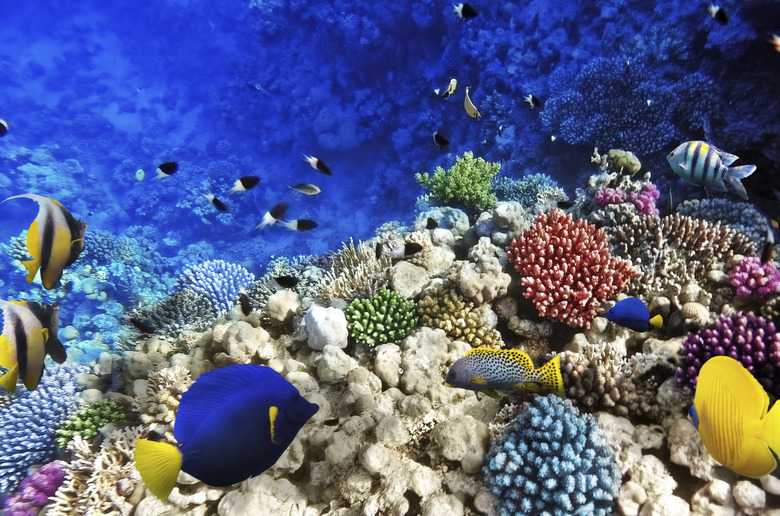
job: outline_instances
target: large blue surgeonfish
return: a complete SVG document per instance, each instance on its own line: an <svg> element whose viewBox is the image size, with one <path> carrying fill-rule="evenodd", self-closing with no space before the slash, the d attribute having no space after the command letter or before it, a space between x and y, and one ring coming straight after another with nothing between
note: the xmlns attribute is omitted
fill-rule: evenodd
<svg viewBox="0 0 780 516"><path fill-rule="evenodd" d="M167 498L175 485L179 469L212 486L228 486L260 474L273 465L292 442L299 430L320 408L303 398L297 389L280 374L269 367L256 365L232 365L202 374L182 397L174 425L174 437L181 445L177 447L169 444L140 439L136 443L135 464L143 480L154 495L163 500Z"/></svg>
<svg viewBox="0 0 780 516"><path fill-rule="evenodd" d="M638 332L645 332L649 330L651 325L661 328L663 324L662 316L658 315L651 317L647 307L641 299L634 297L628 297L619 301L607 312L602 316L619 325Z"/></svg>

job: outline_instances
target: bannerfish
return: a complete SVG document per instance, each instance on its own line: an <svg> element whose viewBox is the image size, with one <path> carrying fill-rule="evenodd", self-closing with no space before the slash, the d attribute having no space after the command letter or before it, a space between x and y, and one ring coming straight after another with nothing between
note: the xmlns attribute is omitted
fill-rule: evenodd
<svg viewBox="0 0 780 516"><path fill-rule="evenodd" d="M239 192L243 192L251 189L258 185L261 180L259 176L243 176L235 181L229 192L229 195Z"/></svg>
<svg viewBox="0 0 780 516"><path fill-rule="evenodd" d="M509 388L538 392L541 384L554 393L565 399L563 383L560 367L560 356L555 357L539 369L535 369L530 356L523 351L511 349L495 349L479 347L469 351L464 357L457 360L449 370L445 382L447 386L485 392L489 396L496 398L500 397L494 390Z"/></svg>
<svg viewBox="0 0 780 516"><path fill-rule="evenodd" d="M320 172L327 175L332 175L332 171L330 167L324 162L320 159L313 156L309 156L304 154L304 158L311 167Z"/></svg>
<svg viewBox="0 0 780 516"><path fill-rule="evenodd" d="M243 316L249 316L252 310L251 301L246 291L242 288L239 292L239 302Z"/></svg>
<svg viewBox="0 0 780 516"><path fill-rule="evenodd" d="M256 226L256 229L263 229L265 226L274 224L282 218L286 214L287 208L287 204L282 202L277 204L267 212L263 216L261 223Z"/></svg>
<svg viewBox="0 0 780 516"><path fill-rule="evenodd" d="M281 288L290 289L294 288L299 282L298 278L294 276L288 275L281 275L283 276L278 276L274 278L275 281Z"/></svg>
<svg viewBox="0 0 780 516"><path fill-rule="evenodd" d="M321 189L316 185L309 183L299 183L294 185L288 185L288 188L296 191L305 195L311 196L315 196L321 194Z"/></svg>
<svg viewBox="0 0 780 516"><path fill-rule="evenodd" d="M708 12L711 17L717 22L722 25L726 25L729 21L729 17L725 10L719 6L714 4L710 4L708 8Z"/></svg>
<svg viewBox="0 0 780 516"><path fill-rule="evenodd" d="M727 153L703 141L689 141L681 144L672 151L667 157L668 162L675 173L690 183L701 186L708 186L723 192L727 191L725 182L729 183L743 199L747 200L748 196L740 180L746 178L756 170L756 165L746 165L728 168L739 157L732 154Z"/></svg>
<svg viewBox="0 0 780 516"><path fill-rule="evenodd" d="M442 99L445 99L452 95L456 91L457 87L457 79L455 78L451 78L448 84L447 88L441 96Z"/></svg>
<svg viewBox="0 0 780 516"><path fill-rule="evenodd" d="M178 171L179 166L177 162L166 162L159 165L156 170L157 174L156 179L162 179L170 177Z"/></svg>
<svg viewBox="0 0 780 516"><path fill-rule="evenodd" d="M315 221L308 219L295 219L290 221L280 221L279 224L293 231L308 231L316 228L318 225Z"/></svg>
<svg viewBox="0 0 780 516"><path fill-rule="evenodd" d="M41 274L41 280L45 288L50 290L56 286L62 276L64 269L74 263L84 248L84 237L88 222L77 221L70 212L60 203L53 199L35 194L28 193L10 197L1 202L17 198L30 198L39 204L39 212L29 228L27 236L27 248L32 260L22 262L28 272L27 282L31 284L40 268Z"/></svg>
<svg viewBox="0 0 780 516"><path fill-rule="evenodd" d="M474 119L478 119L482 116L472 101L469 94L470 92L470 87L467 86L465 89L464 106L465 111L468 116Z"/></svg>
<svg viewBox="0 0 780 516"><path fill-rule="evenodd" d="M706 361L699 372L693 405L689 410L688 417L697 429L708 452L719 463L741 475L752 478L760 478L775 471L777 464L772 452L780 454L780 404L775 403L769 412L769 397L761 385L746 368L729 356L715 356Z"/></svg>
<svg viewBox="0 0 780 516"><path fill-rule="evenodd" d="M15 392L18 378L20 375L26 388L31 391L37 387L43 374L45 355L50 355L54 361L61 364L66 360L66 350L58 338L59 314L59 302L52 305L41 304L31 301L8 301L0 300L0 308L3 314L4 323L0 340L0 366L10 369L0 379L0 385L11 394Z"/></svg>
<svg viewBox="0 0 780 516"><path fill-rule="evenodd" d="M0 119L0 137L4 136L9 130L10 129L9 125L4 119Z"/></svg>
<svg viewBox="0 0 780 516"><path fill-rule="evenodd" d="M468 3L462 3L458 4L453 4L454 11L458 17L465 20L469 20L475 18L478 14L477 10Z"/></svg>
<svg viewBox="0 0 780 516"><path fill-rule="evenodd" d="M433 139L435 144L440 148L446 148L450 143L449 139L448 139L439 133L434 131L433 135Z"/></svg>
<svg viewBox="0 0 780 516"><path fill-rule="evenodd" d="M224 212L228 212L229 210L228 206L223 202L217 198L212 194L204 194L203 196L218 210Z"/></svg>
<svg viewBox="0 0 780 516"><path fill-rule="evenodd" d="M643 301L636 297L628 297L619 301L608 311L603 316L614 323L638 332L645 332L649 330L651 325L656 327L661 328L663 324L663 320L661 315L656 315L651 318L647 307Z"/></svg>
<svg viewBox="0 0 780 516"><path fill-rule="evenodd" d="M165 500L174 488L180 470L211 486L223 487L237 483L260 474L275 464L303 426L319 409L318 405L308 402L281 374L266 366L244 364L227 366L202 374L182 396L174 424L174 436L180 446L137 438L134 460L135 465L147 487L159 500Z"/></svg>
<svg viewBox="0 0 780 516"><path fill-rule="evenodd" d="M528 104L531 108L532 109L539 109L542 107L542 103L537 97L532 94L523 97L524 102Z"/></svg>
<svg viewBox="0 0 780 516"><path fill-rule="evenodd" d="M434 229L438 227L438 222L434 219L432 217L428 217L426 221L426 229L430 230Z"/></svg>

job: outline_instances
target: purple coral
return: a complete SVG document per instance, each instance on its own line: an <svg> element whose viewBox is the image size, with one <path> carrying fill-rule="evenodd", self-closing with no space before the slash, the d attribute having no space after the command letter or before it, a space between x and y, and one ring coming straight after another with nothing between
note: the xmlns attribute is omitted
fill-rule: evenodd
<svg viewBox="0 0 780 516"><path fill-rule="evenodd" d="M660 195L660 193L655 185L649 182L643 184L642 189L638 192L633 192L629 193L629 201L634 205L638 212L647 215L658 216L659 212L656 206L656 202Z"/></svg>
<svg viewBox="0 0 780 516"><path fill-rule="evenodd" d="M765 299L778 292L778 288L780 285L780 271L771 263L761 263L760 259L756 257L745 257L733 268L729 275L729 280L732 286L736 287L736 294L737 298L745 299L749 298L756 299Z"/></svg>
<svg viewBox="0 0 780 516"><path fill-rule="evenodd" d="M17 491L6 499L3 506L6 514L10 516L35 516L54 494L63 482L66 474L63 462L55 460L43 466L35 472L26 477L21 483Z"/></svg>
<svg viewBox="0 0 780 516"><path fill-rule="evenodd" d="M618 189L608 187L597 190L594 200L598 206L604 206L610 204L619 204L624 202L626 198L625 193L622 189Z"/></svg>
<svg viewBox="0 0 780 516"><path fill-rule="evenodd" d="M713 324L687 336L682 343L682 355L677 370L676 379L682 386L695 387L701 367L711 357L724 355L729 356L740 362L761 384L771 395L780 396L780 337L773 322L751 312L745 313L740 312L733 315L721 315Z"/></svg>

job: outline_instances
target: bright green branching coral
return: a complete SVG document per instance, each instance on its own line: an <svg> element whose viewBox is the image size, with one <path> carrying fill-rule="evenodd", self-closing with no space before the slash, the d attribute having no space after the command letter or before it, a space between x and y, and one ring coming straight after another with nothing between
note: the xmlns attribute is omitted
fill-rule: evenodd
<svg viewBox="0 0 780 516"><path fill-rule="evenodd" d="M350 333L358 342L362 342L370 346L396 341L405 338L417 324L418 318L416 314L414 302L405 298L396 292L388 290L384 285L374 297L363 299L355 299L349 306L346 313Z"/></svg>
<svg viewBox="0 0 780 516"><path fill-rule="evenodd" d="M55 431L57 445L61 448L65 448L72 438L77 434L86 440L90 440L94 438L102 427L109 423L125 420L125 415L121 406L116 402L109 400L104 400L88 406L80 410L60 428Z"/></svg>
<svg viewBox="0 0 780 516"><path fill-rule="evenodd" d="M479 308L475 308L475 304L450 289L441 289L419 300L418 311L423 325L432 328L439 328L444 330L450 339L463 341L468 343L473 347L479 347L502 348L503 342L500 333L487 327L483 314Z"/></svg>
<svg viewBox="0 0 780 516"><path fill-rule="evenodd" d="M491 184L493 179L500 170L501 164L488 162L481 158L474 158L473 153L469 151L456 159L456 163L447 171L438 166L431 177L428 173L415 173L415 179L430 192L430 198L432 202L444 205L461 205L473 211L480 212L490 209L497 204L497 199L491 190Z"/></svg>

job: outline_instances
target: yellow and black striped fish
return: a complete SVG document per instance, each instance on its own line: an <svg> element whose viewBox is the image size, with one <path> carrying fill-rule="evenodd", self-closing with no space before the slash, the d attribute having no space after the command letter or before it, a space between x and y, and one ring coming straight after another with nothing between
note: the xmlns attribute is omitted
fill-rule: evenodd
<svg viewBox="0 0 780 516"><path fill-rule="evenodd" d="M0 385L9 392L14 393L19 375L28 390L35 390L43 374L45 354L49 355L58 363L63 363L66 358L66 350L57 337L58 331L59 303L47 305L29 301L8 301L0 300L0 307L4 317L3 332L0 336L0 366L10 369L0 379Z"/></svg>
<svg viewBox="0 0 780 516"><path fill-rule="evenodd" d="M690 183L701 186L708 186L720 191L727 191L726 182L730 184L743 199L748 200L748 195L740 180L746 178L756 170L756 165L746 165L728 168L739 157L735 155L727 153L703 141L689 141L681 144L672 151L667 157L668 162L675 173Z"/></svg>
<svg viewBox="0 0 780 516"><path fill-rule="evenodd" d="M27 237L27 248L33 260L22 262L28 271L27 282L31 284L40 268L43 286L47 289L53 289L59 281L65 268L75 262L84 247L84 236L88 223L76 220L66 208L56 200L35 194L28 193L7 198L3 202L17 198L29 198L39 203L39 211L35 219L30 226Z"/></svg>

